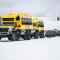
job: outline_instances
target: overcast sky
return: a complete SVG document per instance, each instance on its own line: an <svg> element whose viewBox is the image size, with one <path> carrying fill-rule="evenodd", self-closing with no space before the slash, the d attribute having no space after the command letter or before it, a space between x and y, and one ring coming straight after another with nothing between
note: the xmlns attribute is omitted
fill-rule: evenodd
<svg viewBox="0 0 60 60"><path fill-rule="evenodd" d="M55 17L60 15L60 0L0 0L0 14L11 13L16 13L25 12L30 14L34 16L44 16L51 17Z"/></svg>

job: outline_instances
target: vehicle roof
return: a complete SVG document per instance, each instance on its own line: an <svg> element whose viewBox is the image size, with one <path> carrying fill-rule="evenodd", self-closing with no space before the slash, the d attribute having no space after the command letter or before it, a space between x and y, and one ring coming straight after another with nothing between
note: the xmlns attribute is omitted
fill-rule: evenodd
<svg viewBox="0 0 60 60"><path fill-rule="evenodd" d="M19 16L22 18L31 18L33 17L29 14L24 13L20 13Z"/></svg>
<svg viewBox="0 0 60 60"><path fill-rule="evenodd" d="M17 14L5 14L1 16L3 17L1 18L8 18L6 17L10 18L13 18L17 16Z"/></svg>
<svg viewBox="0 0 60 60"><path fill-rule="evenodd" d="M32 18L32 16L28 14L24 13L20 13L18 14L6 14L2 15L2 18L8 18L6 17L10 18L14 18L18 16L18 15L22 18Z"/></svg>
<svg viewBox="0 0 60 60"><path fill-rule="evenodd" d="M34 22L41 22L43 21L35 18L31 20Z"/></svg>

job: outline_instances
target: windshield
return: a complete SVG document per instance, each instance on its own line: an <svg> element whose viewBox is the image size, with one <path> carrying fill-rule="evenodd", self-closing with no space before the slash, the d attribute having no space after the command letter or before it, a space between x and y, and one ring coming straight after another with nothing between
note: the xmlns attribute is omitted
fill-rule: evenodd
<svg viewBox="0 0 60 60"><path fill-rule="evenodd" d="M32 22L32 19L26 18L22 18L22 24L30 24L31 26Z"/></svg>
<svg viewBox="0 0 60 60"><path fill-rule="evenodd" d="M14 18L3 18L3 21L14 21Z"/></svg>
<svg viewBox="0 0 60 60"><path fill-rule="evenodd" d="M38 22L34 23L33 22L33 26L37 26L38 24Z"/></svg>
<svg viewBox="0 0 60 60"><path fill-rule="evenodd" d="M43 22L40 22L38 26L40 27L44 27L44 26Z"/></svg>

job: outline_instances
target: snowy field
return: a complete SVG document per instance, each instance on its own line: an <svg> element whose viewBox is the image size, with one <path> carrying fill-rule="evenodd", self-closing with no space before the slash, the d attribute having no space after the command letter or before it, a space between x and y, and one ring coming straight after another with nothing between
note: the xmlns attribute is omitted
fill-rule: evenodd
<svg viewBox="0 0 60 60"><path fill-rule="evenodd" d="M38 39L34 39L22 41L18 41L10 42L12 41L8 42L0 42L0 60L60 60L60 37L53 37L51 38L46 38ZM4 40L3 38L2 40Z"/></svg>

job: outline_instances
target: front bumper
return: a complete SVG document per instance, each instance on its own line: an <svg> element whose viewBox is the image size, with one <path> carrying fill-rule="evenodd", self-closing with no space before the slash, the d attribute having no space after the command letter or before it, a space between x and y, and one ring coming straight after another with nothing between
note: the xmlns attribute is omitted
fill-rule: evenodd
<svg viewBox="0 0 60 60"><path fill-rule="evenodd" d="M8 32L0 32L0 37L6 37L10 34Z"/></svg>

